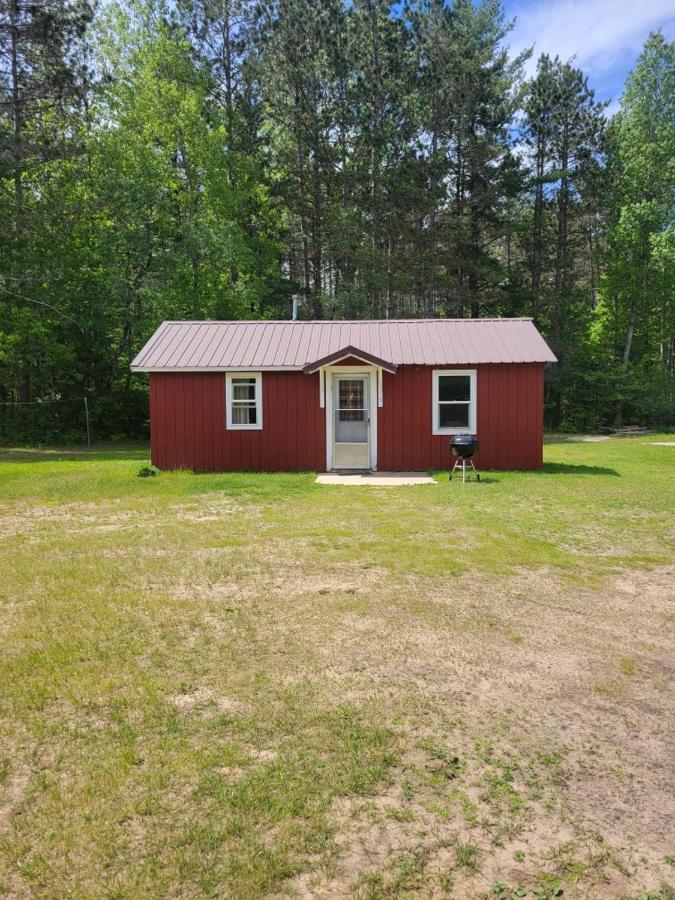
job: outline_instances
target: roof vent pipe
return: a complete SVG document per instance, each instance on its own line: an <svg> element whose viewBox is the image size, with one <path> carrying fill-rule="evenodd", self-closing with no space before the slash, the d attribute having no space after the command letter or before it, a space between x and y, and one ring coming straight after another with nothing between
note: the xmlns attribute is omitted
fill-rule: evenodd
<svg viewBox="0 0 675 900"><path fill-rule="evenodd" d="M298 316L298 295L292 295L292 320L297 322Z"/></svg>

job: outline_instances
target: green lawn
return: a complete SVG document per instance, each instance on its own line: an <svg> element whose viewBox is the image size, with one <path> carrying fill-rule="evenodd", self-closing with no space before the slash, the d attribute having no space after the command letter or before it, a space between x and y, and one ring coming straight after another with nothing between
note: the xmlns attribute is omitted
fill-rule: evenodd
<svg viewBox="0 0 675 900"><path fill-rule="evenodd" d="M162 473L158 478L136 478L147 449L108 449L91 452L7 450L0 459L0 897L434 896L549 897L674 897L675 867L674 707L671 683L674 641L675 446L648 445L674 436L613 439L599 443L550 440L542 473L485 473L481 484L449 483L391 488L317 486L312 474L287 475Z"/></svg>

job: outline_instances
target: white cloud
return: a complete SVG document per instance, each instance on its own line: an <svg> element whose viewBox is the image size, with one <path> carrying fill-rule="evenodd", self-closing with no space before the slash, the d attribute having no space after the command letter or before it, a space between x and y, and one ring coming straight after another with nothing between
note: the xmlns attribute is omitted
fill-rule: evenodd
<svg viewBox="0 0 675 900"><path fill-rule="evenodd" d="M536 1L510 6L509 12L515 12L516 24L507 41L515 53L534 44L534 54L525 67L529 75L535 71L538 54L545 52L565 60L574 57L577 64L595 79L602 78L618 68L624 71L633 64L649 32L661 27L667 35L675 26L675 13L672 0L551 0L547 2Z"/></svg>

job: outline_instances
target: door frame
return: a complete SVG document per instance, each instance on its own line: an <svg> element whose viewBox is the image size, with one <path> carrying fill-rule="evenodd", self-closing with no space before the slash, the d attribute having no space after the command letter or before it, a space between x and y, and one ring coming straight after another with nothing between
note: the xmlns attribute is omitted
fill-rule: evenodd
<svg viewBox="0 0 675 900"><path fill-rule="evenodd" d="M377 467L377 421L379 372L378 367L367 365L354 366L348 365L342 366L329 366L322 370L325 374L325 405L326 427L326 470L330 472L335 468L333 464L333 432L334 408L333 397L334 377L341 375L363 375L368 376L369 388L369 400L370 430L369 434L370 460L369 469L375 471Z"/></svg>

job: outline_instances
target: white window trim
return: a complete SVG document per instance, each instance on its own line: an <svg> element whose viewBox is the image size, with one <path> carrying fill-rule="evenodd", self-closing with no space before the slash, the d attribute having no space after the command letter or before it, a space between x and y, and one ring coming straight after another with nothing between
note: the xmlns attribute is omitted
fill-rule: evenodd
<svg viewBox="0 0 675 900"><path fill-rule="evenodd" d="M477 429L477 371L473 369L433 369L432 374L432 434L437 435L450 435L470 432L475 434ZM439 378L444 375L470 376L469 426L461 427L439 427Z"/></svg>
<svg viewBox="0 0 675 900"><path fill-rule="evenodd" d="M263 424L262 371L255 372L233 371L226 373L226 428L229 430L262 430ZM232 418L232 387L233 381L243 378L254 378L256 382L256 424L241 424L233 423Z"/></svg>

